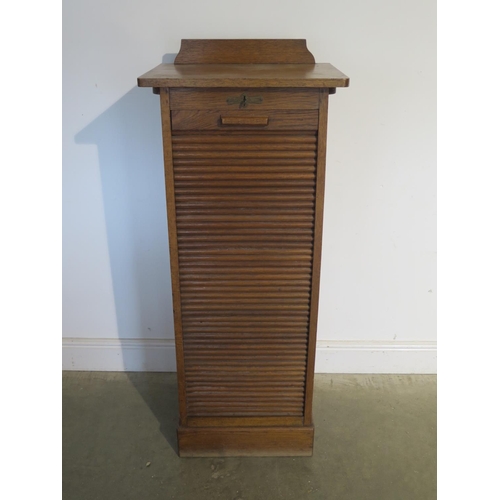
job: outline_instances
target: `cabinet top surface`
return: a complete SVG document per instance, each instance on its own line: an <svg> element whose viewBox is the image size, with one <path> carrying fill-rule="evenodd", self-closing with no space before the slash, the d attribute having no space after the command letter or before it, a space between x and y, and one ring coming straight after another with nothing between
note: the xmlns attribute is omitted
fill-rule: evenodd
<svg viewBox="0 0 500 500"><path fill-rule="evenodd" d="M138 87L202 87L209 88L219 87L231 88L238 87L273 88L278 87L311 88L324 88L349 87L349 78L329 63L320 63L318 64L161 64L138 78Z"/></svg>

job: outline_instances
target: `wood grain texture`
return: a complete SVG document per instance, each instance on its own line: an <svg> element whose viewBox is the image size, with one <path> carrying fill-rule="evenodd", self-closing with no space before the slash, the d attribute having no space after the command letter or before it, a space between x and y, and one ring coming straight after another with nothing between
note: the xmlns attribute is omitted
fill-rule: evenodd
<svg viewBox="0 0 500 500"><path fill-rule="evenodd" d="M187 419L187 425L190 427L270 427L303 426L303 417L228 417L192 417Z"/></svg>
<svg viewBox="0 0 500 500"><path fill-rule="evenodd" d="M313 426L262 427L189 427L179 426L178 433L179 453L181 457L240 456L311 456L313 450L314 430Z"/></svg>
<svg viewBox="0 0 500 500"><path fill-rule="evenodd" d="M330 64L321 63L319 64L189 64L184 65L162 64L138 78L138 87L157 87L180 88L184 87L199 88L234 88L239 87L247 89L256 88L324 88L347 87L349 83L349 78Z"/></svg>
<svg viewBox="0 0 500 500"><path fill-rule="evenodd" d="M161 89L160 97L162 128L166 193L168 227L173 304L177 370L180 423L184 425L187 421L187 412L184 367L183 336L179 272L175 203L172 149L171 125L170 116L169 93L168 89Z"/></svg>
<svg viewBox="0 0 500 500"><path fill-rule="evenodd" d="M291 418L302 421L303 416L314 220L316 137L286 132L270 136L267 132L227 133L177 135L172 138L178 250L181 294L187 413L189 419L239 418ZM199 127L197 119L185 120L192 127ZM289 182L299 186L290 192ZM224 167L224 159L231 163Z"/></svg>
<svg viewBox="0 0 500 500"><path fill-rule="evenodd" d="M176 65L183 64L243 64L266 63L276 64L291 63L303 63L314 64L315 60L313 55L308 51L305 39L230 39L223 40L205 39L182 39L180 50L174 62Z"/></svg>
<svg viewBox="0 0 500 500"><path fill-rule="evenodd" d="M327 126L328 114L328 91L320 91L320 98L318 138L317 157L317 174L316 189L314 235L310 310L307 367L304 414L304 425L312 425L312 408L316 344L319 294L320 280L324 201L324 196L326 165Z"/></svg>
<svg viewBox="0 0 500 500"><path fill-rule="evenodd" d="M222 111L240 109L263 111L261 110L304 109L319 109L319 89L253 89L249 88L223 89L195 89L175 88L170 91L170 110L182 109L187 110L216 109Z"/></svg>
<svg viewBox="0 0 500 500"><path fill-rule="evenodd" d="M222 126L254 126L261 127L269 125L269 116L260 116L256 115L252 116L246 115L225 115L221 114L220 121Z"/></svg>
<svg viewBox="0 0 500 500"><path fill-rule="evenodd" d="M231 126L234 128L244 129L259 127L269 130L316 130L318 125L318 111L314 110L293 110L271 111L264 115L259 111L237 111L201 110L176 110L172 112L172 128L174 131L185 130L218 130ZM222 118L226 119L226 124L222 124Z"/></svg>

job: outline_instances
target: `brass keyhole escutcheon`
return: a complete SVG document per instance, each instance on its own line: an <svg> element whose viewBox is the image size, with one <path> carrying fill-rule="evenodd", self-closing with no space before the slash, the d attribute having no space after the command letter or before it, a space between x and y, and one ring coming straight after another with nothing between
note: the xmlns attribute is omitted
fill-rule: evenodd
<svg viewBox="0 0 500 500"><path fill-rule="evenodd" d="M228 105L239 104L239 109L247 107L250 104L259 104L263 101L262 97L257 96L253 97L250 97L245 94L241 94L240 96L236 97L228 98L226 101Z"/></svg>

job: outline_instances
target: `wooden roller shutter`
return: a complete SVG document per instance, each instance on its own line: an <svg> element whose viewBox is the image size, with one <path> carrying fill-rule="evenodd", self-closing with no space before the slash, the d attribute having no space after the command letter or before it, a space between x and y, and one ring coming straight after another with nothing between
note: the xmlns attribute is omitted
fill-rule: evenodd
<svg viewBox="0 0 500 500"><path fill-rule="evenodd" d="M187 417L303 417L304 402L309 324L315 199L317 139L316 131L279 131L173 132L172 146L186 398Z"/></svg>

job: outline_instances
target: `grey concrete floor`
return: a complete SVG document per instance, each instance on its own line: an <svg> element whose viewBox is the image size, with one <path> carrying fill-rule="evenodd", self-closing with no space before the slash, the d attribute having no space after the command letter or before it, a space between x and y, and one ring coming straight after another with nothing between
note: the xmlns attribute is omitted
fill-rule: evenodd
<svg viewBox="0 0 500 500"><path fill-rule="evenodd" d="M63 372L63 500L124 500L129 499L230 500L329 499L348 500L426 500L436 498L436 380L435 376L369 375L316 375L314 400L315 444L313 457L281 458L179 458L176 453L177 396L175 374L142 373Z"/></svg>

